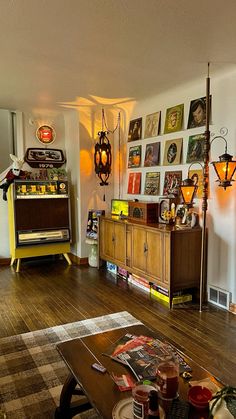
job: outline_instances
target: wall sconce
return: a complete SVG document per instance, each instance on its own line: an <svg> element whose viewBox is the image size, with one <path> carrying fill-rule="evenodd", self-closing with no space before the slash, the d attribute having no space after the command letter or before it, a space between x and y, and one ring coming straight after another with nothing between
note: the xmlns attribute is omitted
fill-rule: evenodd
<svg viewBox="0 0 236 419"><path fill-rule="evenodd" d="M36 132L36 137L43 145L51 144L55 141L56 135L54 128L48 125L43 125L39 127Z"/></svg>
<svg viewBox="0 0 236 419"><path fill-rule="evenodd" d="M98 176L101 181L100 184L101 186L108 185L107 181L111 172L111 161L112 163L111 146L108 137L107 138L108 132L106 131L99 131L98 134L99 138L99 142L96 143L95 148L94 160L95 168L95 172Z"/></svg>
<svg viewBox="0 0 236 419"><path fill-rule="evenodd" d="M222 135L214 137L211 141L211 145L215 139L223 139L225 142L225 152L223 155L219 156L219 161L212 162L214 168L216 172L218 178L217 182L219 182L219 186L223 187L226 190L227 187L231 186L231 182L234 181L232 178L235 172L236 168L236 161L232 160L233 156L229 155L227 152L227 142L223 135L227 135L228 131L226 128L223 128L219 131Z"/></svg>

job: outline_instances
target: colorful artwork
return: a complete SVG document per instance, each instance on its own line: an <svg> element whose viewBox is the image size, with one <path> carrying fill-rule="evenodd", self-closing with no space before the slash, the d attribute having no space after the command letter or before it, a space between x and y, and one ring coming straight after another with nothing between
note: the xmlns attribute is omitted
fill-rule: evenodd
<svg viewBox="0 0 236 419"><path fill-rule="evenodd" d="M166 141L165 146L164 156L163 165L175 165L180 164L182 149L182 145L183 139L181 138L177 139L171 140Z"/></svg>
<svg viewBox="0 0 236 419"><path fill-rule="evenodd" d="M160 172L147 172L146 175L145 181L144 194L147 195L159 195L160 176Z"/></svg>
<svg viewBox="0 0 236 419"><path fill-rule="evenodd" d="M179 195L179 187L181 183L182 177L182 171L169 171L165 172L164 186L163 191L163 195L166 196L171 195L175 195L175 196Z"/></svg>
<svg viewBox="0 0 236 419"><path fill-rule="evenodd" d="M157 136L159 132L160 119L161 111L154 113L146 116L145 129L144 138L148 138L155 137Z"/></svg>
<svg viewBox="0 0 236 419"><path fill-rule="evenodd" d="M128 194L140 194L141 188L141 172L131 172L133 173L129 173L128 186Z"/></svg>
<svg viewBox="0 0 236 419"><path fill-rule="evenodd" d="M154 142L156 143L151 143L146 145L145 158L144 163L144 167L148 167L155 166L159 164L160 146L160 142Z"/></svg>
<svg viewBox="0 0 236 419"><path fill-rule="evenodd" d="M130 121L128 137L128 141L134 141L138 140L142 138L142 118L138 118L134 120L132 120Z"/></svg>
<svg viewBox="0 0 236 419"><path fill-rule="evenodd" d="M180 104L166 110L166 116L164 132L165 133L170 133L182 130L183 119L184 105L185 104Z"/></svg>
<svg viewBox="0 0 236 419"><path fill-rule="evenodd" d="M197 134L199 135L194 135L189 137L189 138L186 163L190 163L199 161L203 161L203 152L205 136L204 134Z"/></svg>
<svg viewBox="0 0 236 419"><path fill-rule="evenodd" d="M200 168L200 170L196 170L192 169L193 170L189 170L189 178L193 180L195 185L197 185L196 198L202 198L203 190L203 172ZM209 184L208 186L208 194L209 192Z"/></svg>
<svg viewBox="0 0 236 419"><path fill-rule="evenodd" d="M141 163L141 145L137 145L139 146L134 146L129 148L129 155L128 164L128 168L140 167Z"/></svg>
<svg viewBox="0 0 236 419"><path fill-rule="evenodd" d="M206 123L206 97L202 97L191 101L190 105L188 121L188 125L187 127L188 129L193 128L204 126ZM211 95L210 97L210 109L211 107Z"/></svg>

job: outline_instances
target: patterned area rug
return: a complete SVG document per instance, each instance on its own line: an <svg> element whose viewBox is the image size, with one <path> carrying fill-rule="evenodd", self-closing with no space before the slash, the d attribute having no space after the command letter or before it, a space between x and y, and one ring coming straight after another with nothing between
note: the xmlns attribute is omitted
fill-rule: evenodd
<svg viewBox="0 0 236 419"><path fill-rule="evenodd" d="M59 403L59 399L62 385L69 372L57 351L55 346L58 342L76 338L137 324L141 323L126 311L125 311L117 313L45 329L4 338L0 339L0 399L1 407L0 418L15 419L24 419L31 418L38 419L43 418L45 419L54 418L54 412ZM87 413L76 417L85 418L92 418L96 417L95 412L91 410Z"/></svg>

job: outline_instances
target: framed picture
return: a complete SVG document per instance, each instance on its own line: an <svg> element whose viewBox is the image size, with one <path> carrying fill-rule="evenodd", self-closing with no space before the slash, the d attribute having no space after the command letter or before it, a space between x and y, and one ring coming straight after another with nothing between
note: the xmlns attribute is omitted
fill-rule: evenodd
<svg viewBox="0 0 236 419"><path fill-rule="evenodd" d="M160 176L160 172L147 172L146 175L145 181L144 194L147 195L159 195Z"/></svg>
<svg viewBox="0 0 236 419"><path fill-rule="evenodd" d="M28 148L26 151L25 157L25 161L29 164L30 167L37 168L43 168L48 169L46 168L61 167L65 162L65 158L62 150L58 149L42 148Z"/></svg>
<svg viewBox="0 0 236 419"><path fill-rule="evenodd" d="M200 170L196 170L192 169L193 170L189 170L189 178L193 180L195 185L199 186L198 187L196 192L196 196L198 199L202 198L203 190L203 172L200 168ZM208 186L208 193L209 191L209 184Z"/></svg>
<svg viewBox="0 0 236 419"><path fill-rule="evenodd" d="M129 172L128 185L128 189L127 193L130 194L140 194L141 188L141 172L131 172L130 174Z"/></svg>
<svg viewBox="0 0 236 419"><path fill-rule="evenodd" d="M204 134L197 134L199 135L194 135L189 137L187 153L186 163L190 163L199 161L203 161L203 152L205 136Z"/></svg>
<svg viewBox="0 0 236 419"><path fill-rule="evenodd" d="M163 194L164 196L173 195L177 196L178 194L179 196L179 187L181 183L182 179L182 171L168 171L166 172L165 173L164 183Z"/></svg>
<svg viewBox="0 0 236 419"><path fill-rule="evenodd" d="M155 166L159 165L160 147L160 142L154 142L156 143L151 143L146 145L145 157L144 162L144 167L148 167Z"/></svg>
<svg viewBox="0 0 236 419"><path fill-rule="evenodd" d="M134 146L129 148L129 155L128 164L128 168L140 167L141 163L141 145L137 145L139 146Z"/></svg>
<svg viewBox="0 0 236 419"><path fill-rule="evenodd" d="M131 120L129 126L128 141L133 141L140 140L142 137L142 118L138 118L134 120Z"/></svg>
<svg viewBox="0 0 236 419"><path fill-rule="evenodd" d="M183 139L181 138L178 139L165 141L165 149L164 154L163 165L175 165L180 164L181 157L182 151L182 145Z"/></svg>
<svg viewBox="0 0 236 419"><path fill-rule="evenodd" d="M160 118L161 112L159 111L160 112L153 113L146 116L145 127L144 138L147 138L156 137L159 133Z"/></svg>
<svg viewBox="0 0 236 419"><path fill-rule="evenodd" d="M165 124L164 133L170 133L182 130L183 120L184 104L181 104L167 109L166 114Z"/></svg>
<svg viewBox="0 0 236 419"><path fill-rule="evenodd" d="M191 101L190 105L188 121L188 125L187 127L188 129L193 128L204 126L206 123L206 97L202 97ZM210 111L211 109L211 95L210 97Z"/></svg>

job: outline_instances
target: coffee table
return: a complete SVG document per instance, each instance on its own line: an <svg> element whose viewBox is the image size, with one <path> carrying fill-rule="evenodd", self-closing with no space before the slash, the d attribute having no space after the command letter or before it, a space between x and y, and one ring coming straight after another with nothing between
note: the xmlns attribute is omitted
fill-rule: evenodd
<svg viewBox="0 0 236 419"><path fill-rule="evenodd" d="M107 419L112 419L112 411L116 403L123 399L131 396L131 391L120 392L110 375L113 372L117 375L128 373L133 374L127 367L103 355L110 347L114 343L126 333L130 333L136 335L144 335L154 337L160 339L165 338L143 325L136 325L93 335L64 342L57 345L58 350L70 372L61 392L60 404L55 413L55 418L60 419L71 418L76 414L93 407L102 418ZM216 383L220 385L206 370L189 358L185 357L186 362L192 367L192 380L201 380L209 377ZM186 400L190 384L180 376L179 385L179 394L181 399ZM91 368L91 364L98 362L106 367L107 373L103 374ZM204 416L204 411L200 414L193 409L189 417L196 419ZM71 402L73 394L82 396L78 403Z"/></svg>

